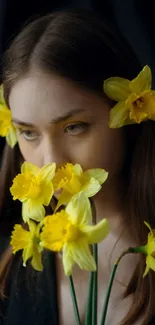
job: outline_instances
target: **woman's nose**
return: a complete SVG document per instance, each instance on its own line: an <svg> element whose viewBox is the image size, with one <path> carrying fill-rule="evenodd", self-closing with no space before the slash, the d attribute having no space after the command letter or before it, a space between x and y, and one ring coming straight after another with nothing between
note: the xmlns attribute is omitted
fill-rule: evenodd
<svg viewBox="0 0 155 325"><path fill-rule="evenodd" d="M44 140L43 149L43 163L44 165L50 163L55 162L58 168L59 167L63 165L68 162L69 162L69 160L67 156L67 152L65 152L65 150L64 145L63 147L61 143L56 143L56 141L52 141L51 139L46 140L45 142Z"/></svg>

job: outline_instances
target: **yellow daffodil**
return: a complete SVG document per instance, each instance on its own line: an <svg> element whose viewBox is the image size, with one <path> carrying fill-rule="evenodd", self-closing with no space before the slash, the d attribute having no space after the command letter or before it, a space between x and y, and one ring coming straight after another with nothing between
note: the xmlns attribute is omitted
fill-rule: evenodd
<svg viewBox="0 0 155 325"><path fill-rule="evenodd" d="M21 174L19 174L14 178L12 187L10 189L12 196L13 194L13 200L19 199L22 203L22 213L23 219L26 223L30 218L37 221L41 221L45 215L45 210L44 206L48 206L51 200L54 191L53 187L52 180L54 176L56 167L55 163L45 165L44 167L40 168L30 163L24 162L21 168Z"/></svg>
<svg viewBox="0 0 155 325"><path fill-rule="evenodd" d="M29 231L25 230L20 224L16 224L12 233L11 237L11 241L10 243L12 247L13 254L20 250L23 250L23 256L22 254L23 260L23 266L26 266L26 263L28 259L32 258L31 263L34 269L39 270L37 271L42 271L43 268L41 258L41 253L42 249L40 245L39 246L40 240L40 233L39 235L40 228L40 224L37 225L36 223L30 220L29 219L28 225L29 223Z"/></svg>
<svg viewBox="0 0 155 325"><path fill-rule="evenodd" d="M12 147L17 143L17 137L16 130L12 122L12 116L11 112L6 105L5 102L3 94L3 85L1 85L0 88L0 136L5 137L8 144Z"/></svg>
<svg viewBox="0 0 155 325"><path fill-rule="evenodd" d="M109 232L109 226L107 221L105 218L96 225L88 225L92 218L90 203L87 197L83 191L73 197L65 209L60 211L53 215L45 217L43 230L41 234L41 245L46 248L52 251L58 252L62 251L63 261L64 270L66 275L71 275L73 266L76 262L80 268L85 270L92 271L96 271L96 265L93 257L90 250L89 245L94 243L98 243L104 239Z"/></svg>
<svg viewBox="0 0 155 325"><path fill-rule="evenodd" d="M71 163L67 163L65 166L58 169L53 180L54 188L55 191L62 189L62 191L59 197L57 208L68 203L74 195L81 191L84 191L87 197L91 197L95 195L101 188L101 184L103 184L106 180L108 176L108 174L105 170L97 168L98 169L90 169L84 172L79 164L72 165Z"/></svg>
<svg viewBox="0 0 155 325"><path fill-rule="evenodd" d="M152 77L150 68L146 65L136 78L130 81L128 79L116 77L112 77L104 81L104 91L107 96L111 99L118 102L110 111L110 117L109 126L112 128L118 128L130 124L139 123L143 121L148 119L155 120L155 91L151 90Z"/></svg>
<svg viewBox="0 0 155 325"><path fill-rule="evenodd" d="M149 271L149 269L153 269L151 270L155 271L155 231L151 229L150 225L146 222L145 221L145 225L149 228L150 231L148 235L148 240L146 245L144 246L143 247L141 251L143 251L146 255L146 268L143 276L146 276Z"/></svg>

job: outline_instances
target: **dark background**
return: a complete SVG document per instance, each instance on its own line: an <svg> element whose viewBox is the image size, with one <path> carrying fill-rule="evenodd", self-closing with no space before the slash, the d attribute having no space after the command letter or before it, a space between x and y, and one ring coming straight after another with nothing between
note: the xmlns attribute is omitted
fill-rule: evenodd
<svg viewBox="0 0 155 325"><path fill-rule="evenodd" d="M11 40L20 30L24 24L28 19L32 19L38 16L54 11L63 9L80 7L90 9L99 13L103 17L104 17L113 24L115 28L119 28L124 35L128 40L138 55L142 64L149 64L152 69L153 77L155 74L155 5L155 0L80 0L53 0L0 0L0 82L1 80L1 62L5 49L8 47ZM0 138L0 153L2 150L4 140ZM153 78L153 84L155 88L155 78Z"/></svg>

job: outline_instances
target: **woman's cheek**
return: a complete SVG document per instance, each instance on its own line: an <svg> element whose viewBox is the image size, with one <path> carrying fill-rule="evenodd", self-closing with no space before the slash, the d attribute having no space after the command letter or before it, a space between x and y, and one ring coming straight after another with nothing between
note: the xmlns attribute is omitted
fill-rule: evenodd
<svg viewBox="0 0 155 325"><path fill-rule="evenodd" d="M24 161L30 162L38 166L38 167L42 167L42 160L43 162L42 152L39 150L35 148L36 147L31 144L33 143L30 143L24 139L23 139L19 137L18 142L21 154L22 154Z"/></svg>

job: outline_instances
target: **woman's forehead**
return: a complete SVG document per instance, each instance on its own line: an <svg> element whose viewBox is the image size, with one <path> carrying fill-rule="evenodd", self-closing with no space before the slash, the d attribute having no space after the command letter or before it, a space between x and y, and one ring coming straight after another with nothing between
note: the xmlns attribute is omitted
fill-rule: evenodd
<svg viewBox="0 0 155 325"><path fill-rule="evenodd" d="M18 81L13 87L10 94L9 99L9 103L12 113L13 119L18 119L22 121L29 122L36 124L59 119L64 115L77 113L90 114L94 112L94 105L96 109L103 104L103 98L100 98L100 96L95 95L81 88L70 81L58 76L54 75L50 75L37 72L37 73L28 75L24 78Z"/></svg>

